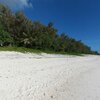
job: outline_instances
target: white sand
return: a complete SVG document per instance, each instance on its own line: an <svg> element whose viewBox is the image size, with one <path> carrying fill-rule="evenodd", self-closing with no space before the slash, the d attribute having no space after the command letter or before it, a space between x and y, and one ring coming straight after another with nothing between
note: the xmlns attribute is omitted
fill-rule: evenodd
<svg viewBox="0 0 100 100"><path fill-rule="evenodd" d="M0 52L0 100L100 100L100 57L91 55L86 56L82 57L70 56L56 55L38 54L40 55L32 54L25 54L14 52Z"/></svg>

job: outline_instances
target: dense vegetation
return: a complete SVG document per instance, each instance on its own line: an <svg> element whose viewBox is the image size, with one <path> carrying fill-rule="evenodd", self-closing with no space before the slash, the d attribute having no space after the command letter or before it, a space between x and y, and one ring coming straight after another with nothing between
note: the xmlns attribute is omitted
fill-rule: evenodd
<svg viewBox="0 0 100 100"><path fill-rule="evenodd" d="M0 4L0 45L1 47L5 46L18 47L23 47L27 48L43 50L47 50L57 52L75 53L95 54L98 53L90 50L92 49L80 41L78 41L68 36L64 33L63 32L60 36L59 34L58 36L57 29L54 28L52 23L49 23L47 26L37 21L33 22L26 17L23 13L19 11L15 13L12 13L12 12L9 8L5 6Z"/></svg>

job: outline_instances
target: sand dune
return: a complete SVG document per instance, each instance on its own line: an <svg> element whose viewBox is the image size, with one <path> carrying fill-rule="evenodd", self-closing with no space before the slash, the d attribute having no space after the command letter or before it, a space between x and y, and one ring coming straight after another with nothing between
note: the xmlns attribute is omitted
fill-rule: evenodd
<svg viewBox="0 0 100 100"><path fill-rule="evenodd" d="M0 100L100 100L100 78L99 80L100 72L100 56L88 55L83 57L77 56L72 56L56 55L44 54L46 53L40 54L26 54L14 52L0 52Z"/></svg>

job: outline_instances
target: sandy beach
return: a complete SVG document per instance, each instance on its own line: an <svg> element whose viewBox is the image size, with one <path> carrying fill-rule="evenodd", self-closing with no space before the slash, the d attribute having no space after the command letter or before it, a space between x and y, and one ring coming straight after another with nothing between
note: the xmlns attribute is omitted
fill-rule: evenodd
<svg viewBox="0 0 100 100"><path fill-rule="evenodd" d="M99 79L100 73L100 56L93 55L77 56L58 55L41 53L43 54L32 54L28 53L26 54L15 52L0 52L0 100L100 100L100 77Z"/></svg>

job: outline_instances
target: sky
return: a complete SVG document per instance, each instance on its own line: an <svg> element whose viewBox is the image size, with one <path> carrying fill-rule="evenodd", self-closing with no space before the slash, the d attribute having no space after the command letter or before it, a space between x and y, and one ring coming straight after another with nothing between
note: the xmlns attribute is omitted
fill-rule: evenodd
<svg viewBox="0 0 100 100"><path fill-rule="evenodd" d="M69 35L69 36L74 38L78 40L81 40L86 44L92 48L92 49L97 51L100 52L100 0L0 0L0 4L1 3L8 5L13 11L17 11L19 10L23 11L28 18L34 21L38 21L42 22L42 23L47 25L49 22L53 22L56 29L57 28L58 30L58 34L65 33Z"/></svg>

